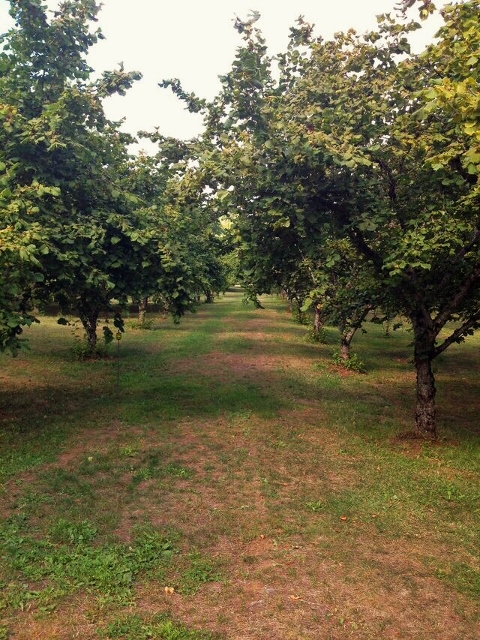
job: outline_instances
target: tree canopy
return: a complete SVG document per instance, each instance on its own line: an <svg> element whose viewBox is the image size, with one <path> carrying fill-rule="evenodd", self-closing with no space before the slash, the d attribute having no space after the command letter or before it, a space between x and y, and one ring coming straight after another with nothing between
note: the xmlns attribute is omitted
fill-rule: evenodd
<svg viewBox="0 0 480 640"><path fill-rule="evenodd" d="M18 337L24 325L34 322L33 305L54 301L63 313L75 313L82 321L91 349L95 349L99 316L104 312L114 313L117 329L123 329L118 307L130 297L159 296L175 319L192 307L200 289L206 286L214 254L204 248L200 256L195 243L200 235L197 229L172 214L174 188L167 185L178 180L179 163L186 154L185 144L157 136L159 151L154 159L131 158L127 150L132 137L121 132L120 123L108 120L104 114L103 99L115 93L124 94L142 75L138 72L128 72L122 67L92 79L93 71L86 62L86 54L102 35L99 30L92 30L100 7L94 0L64 1L51 16L40 0L11 1L11 13L16 25L2 38L3 49L0 55L0 204L2 211L0 262L4 275L0 297L0 347L16 351L21 344ZM105 324L105 336L111 339L113 331ZM203 270L205 277L201 284L199 274Z"/></svg>
<svg viewBox="0 0 480 640"><path fill-rule="evenodd" d="M119 308L129 299L157 298L176 319L193 307L201 294L209 301L228 285L228 254L239 260L239 276L251 299L280 289L304 311L314 309L317 324L322 321L338 325L345 359L353 336L368 316L400 317L411 325L417 385L416 430L421 437L436 438L434 359L453 343L462 341L480 324L479 176L480 172L479 71L480 29L478 0L466 0L442 9L444 24L422 54L411 54L408 37L421 25L406 18L414 4L423 19L436 9L432 1L398 2L400 17L386 13L378 17L378 28L362 35L350 30L328 40L315 36L313 27L301 17L291 29L287 51L270 56L255 13L234 25L242 41L230 71L220 78L222 90L210 103L186 91L176 78L158 83L172 89L191 111L204 113L205 130L197 139L185 142L162 136L160 130L140 133L157 143L157 154L132 157L127 150L132 137L121 132L119 123L106 119L102 100L109 95L126 92L142 75L120 67L95 79L85 57L102 33L94 27L99 7L94 0L64 1L51 16L39 0L11 0L11 12L16 26L3 36L0 57L0 190L1 228L0 349L18 350L22 327L36 321L32 305L54 300L64 312L79 315L93 350L100 313L110 311L119 330L123 327Z"/></svg>
<svg viewBox="0 0 480 640"><path fill-rule="evenodd" d="M478 203L479 147L478 97L479 1L469 1L444 8L444 24L433 43L420 55L411 54L407 35L420 25L397 20L388 14L378 17L378 29L362 36L351 30L328 40L314 37L312 27L300 19L292 30L288 50L275 58L268 55L265 41L257 26L258 14L235 24L245 43L239 48L231 71L222 78L222 91L207 108L202 163L215 177L211 185L236 224L248 288L256 295L278 288L299 287L300 295L318 305L323 295L344 323L367 305L404 316L412 324L417 385L416 432L426 437L436 437L435 394L432 361L452 343L463 340L480 322L479 291L480 268ZM326 284L334 281L340 263L343 280L336 288ZM349 243L349 251L337 251L341 243ZM182 97L183 88L171 87Z"/></svg>

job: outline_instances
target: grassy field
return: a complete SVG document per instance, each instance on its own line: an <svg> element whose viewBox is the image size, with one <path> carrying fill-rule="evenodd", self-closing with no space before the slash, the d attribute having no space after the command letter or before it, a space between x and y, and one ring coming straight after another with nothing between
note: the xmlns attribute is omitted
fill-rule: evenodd
<svg viewBox="0 0 480 640"><path fill-rule="evenodd" d="M386 338L382 327L371 324L353 345L367 371L366 375L344 372L331 363L337 332L327 329L327 345L307 342L307 328L293 322L281 299L265 297L263 310L243 305L241 292L231 292L176 324L155 316L151 331L129 330L108 359L81 363L72 358L72 333L48 317L28 331L32 350L16 358L0 357L0 640L103 639L148 640L327 640L356 639L477 640L480 636L480 422L480 336L449 349L436 364L440 441L428 444L410 438L415 393L409 331L401 330Z"/></svg>

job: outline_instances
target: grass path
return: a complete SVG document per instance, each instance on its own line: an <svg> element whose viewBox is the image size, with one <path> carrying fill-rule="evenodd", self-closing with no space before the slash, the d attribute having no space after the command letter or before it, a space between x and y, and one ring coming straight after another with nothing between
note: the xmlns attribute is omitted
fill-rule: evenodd
<svg viewBox="0 0 480 640"><path fill-rule="evenodd" d="M400 437L410 428L413 385L407 333L399 332L387 340L376 325L357 341L368 375L344 375L330 364L336 334L328 331L329 345L307 344L305 328L294 323L279 299L266 297L264 311L242 305L240 292L234 291L176 325L156 317L152 331L128 331L111 360L85 363L71 361L71 334L48 318L29 332L33 351L14 360L2 357L0 404L0 515L0 638L23 640L118 638L180 640L328 640L357 639L476 640L480 635L480 578L479 431L478 337L445 356L439 364L438 379L442 442L432 446Z"/></svg>

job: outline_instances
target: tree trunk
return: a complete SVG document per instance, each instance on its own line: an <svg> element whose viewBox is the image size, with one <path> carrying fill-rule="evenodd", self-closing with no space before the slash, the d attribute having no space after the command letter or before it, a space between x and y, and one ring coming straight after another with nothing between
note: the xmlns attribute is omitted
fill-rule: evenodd
<svg viewBox="0 0 480 640"><path fill-rule="evenodd" d="M391 321L392 320L388 319L383 323L384 329L384 333L385 337L390 337L391 335Z"/></svg>
<svg viewBox="0 0 480 640"><path fill-rule="evenodd" d="M412 320L414 332L414 360L416 372L416 409L415 413L416 427L416 435L426 439L433 440L437 438L435 397L436 393L435 380L432 369L432 362L434 357L435 341L436 337L427 320L419 315Z"/></svg>
<svg viewBox="0 0 480 640"><path fill-rule="evenodd" d="M416 378L416 398L417 396L415 417L416 421L416 433L423 438L433 440L437 438L436 425L436 417L435 398L436 392L434 376L432 370L432 360L429 358L415 358Z"/></svg>
<svg viewBox="0 0 480 640"><path fill-rule="evenodd" d="M340 346L340 350L341 358L343 362L347 362L350 357L350 350L351 342L356 332L356 327L348 331L341 334Z"/></svg>
<svg viewBox="0 0 480 640"><path fill-rule="evenodd" d="M313 330L314 336L318 338L323 327L323 322L322 318L321 311L318 305L315 305L314 312Z"/></svg>
<svg viewBox="0 0 480 640"><path fill-rule="evenodd" d="M96 308L95 310L90 310L87 312L80 312L79 316L85 331L87 342L89 346L90 354L94 354L96 349L97 339L97 327L99 312Z"/></svg>
<svg viewBox="0 0 480 640"><path fill-rule="evenodd" d="M206 290L205 293L206 298L205 303L210 304L214 302L214 293L210 290Z"/></svg>
<svg viewBox="0 0 480 640"><path fill-rule="evenodd" d="M345 363L350 357L350 349L351 343L358 329L360 329L368 314L373 308L371 304L368 304L359 310L357 317L353 317L351 321L340 326L341 336L341 358Z"/></svg>
<svg viewBox="0 0 480 640"><path fill-rule="evenodd" d="M138 305L138 322L139 326L143 327L145 325L147 309L148 299L148 297L144 297L139 300Z"/></svg>

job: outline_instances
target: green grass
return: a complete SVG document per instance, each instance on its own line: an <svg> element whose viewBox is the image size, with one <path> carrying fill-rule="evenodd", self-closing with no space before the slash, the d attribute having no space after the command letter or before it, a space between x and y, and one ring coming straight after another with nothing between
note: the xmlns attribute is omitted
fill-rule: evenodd
<svg viewBox="0 0 480 640"><path fill-rule="evenodd" d="M246 607L257 606L265 613L263 636L292 638L338 637L338 628L365 640L387 634L389 624L406 638L412 637L392 594L398 589L411 593L406 616L417 620L417 638L435 638L436 623L450 616L421 597L420 581L428 581L456 615L457 638L475 638L480 592L479 542L480 536L479 337L449 349L436 364L440 441L432 444L402 437L412 426L414 382L408 331L401 330L386 338L382 327L370 324L353 346L368 373L345 375L331 360L338 332L327 327L325 344L307 342L308 328L295 324L278 298L265 298L265 311L243 305L240 293L231 293L176 324L154 316L150 331L131 329L105 360L78 363L71 353L71 332L48 318L27 332L33 349L14 360L3 355L0 397L0 608L4 620L0 637L19 632L19 624L39 624L44 618L70 627L68 603L83 601L83 617L98 638L214 639L242 636ZM305 607L298 628L289 624L293 604ZM390 606L383 622L367 612ZM176 598L184 604L181 622L175 615ZM359 593L377 597L367 606ZM322 601L322 608L304 603Z"/></svg>
<svg viewBox="0 0 480 640"><path fill-rule="evenodd" d="M99 631L99 637L113 640L117 639L130 640L214 640L215 636L209 633L198 631L191 631L181 625L176 624L163 614L157 615L147 620L137 614L132 614L117 618Z"/></svg>
<svg viewBox="0 0 480 640"><path fill-rule="evenodd" d="M39 538L31 532L26 519L10 518L2 527L0 546L4 567L11 577L21 575L21 582L10 582L6 587L0 603L1 608L24 608L29 600L37 599L42 610L55 607L58 599L83 589L96 593L101 593L103 597L119 603L130 603L132 586L138 575L158 575L175 551L174 542L153 530L139 528L129 546L117 543L105 544L94 544L98 531L88 520L76 523L60 518L49 527L45 537ZM31 588L31 584L48 583L48 587Z"/></svg>

